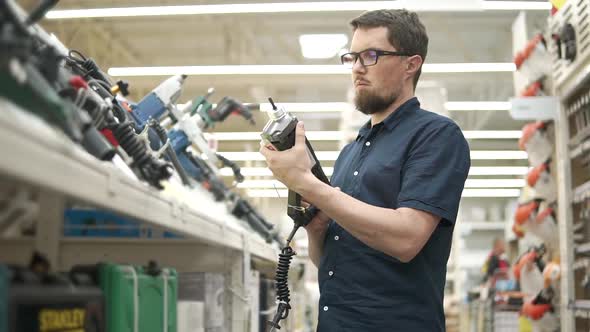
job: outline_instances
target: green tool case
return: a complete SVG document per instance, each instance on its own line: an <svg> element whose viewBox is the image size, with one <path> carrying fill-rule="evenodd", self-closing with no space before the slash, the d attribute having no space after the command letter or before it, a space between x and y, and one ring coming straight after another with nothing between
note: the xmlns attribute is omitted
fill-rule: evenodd
<svg viewBox="0 0 590 332"><path fill-rule="evenodd" d="M177 274L174 269L165 268L159 269L152 262L148 267L108 264L101 264L99 268L99 277L100 285L105 295L106 301L107 331L112 332L177 332L177 295L178 283Z"/></svg>

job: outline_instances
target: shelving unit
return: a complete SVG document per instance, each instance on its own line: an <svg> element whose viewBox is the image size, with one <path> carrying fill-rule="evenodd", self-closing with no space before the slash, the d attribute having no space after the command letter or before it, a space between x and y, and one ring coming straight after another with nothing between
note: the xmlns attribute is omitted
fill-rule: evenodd
<svg viewBox="0 0 590 332"><path fill-rule="evenodd" d="M557 152L559 208L558 213L560 236L561 276L561 296L562 300L561 319L563 331L582 331L589 323L590 298L582 285L582 280L588 276L588 255L590 251L590 236L587 225L588 221L582 214L583 206L590 198L590 169L587 158L590 154L590 55L587 43L588 24L584 23L587 16L588 1L582 0L567 3L556 15L549 19L549 33L554 33L569 23L576 32L576 57L571 60L554 58L553 64L555 84L554 89L555 94L560 97L561 103L557 121ZM552 51L558 54L555 46Z"/></svg>
<svg viewBox="0 0 590 332"><path fill-rule="evenodd" d="M155 260L162 265L174 267L181 272L211 272L224 273L228 291L225 299L227 331L246 331L249 320L246 303L254 294L249 294L248 287L251 266L271 274L278 254L277 248L268 244L254 232L249 230L244 222L231 215L223 203L215 202L210 194L203 189L186 192L183 199L178 199L148 186L125 174L113 164L99 161L74 144L64 135L41 120L4 99L0 99L0 156L0 180L7 180L37 192L39 209L35 236L25 237L0 238L0 261L7 263L26 264L34 250L44 252L55 270L66 270L77 264L88 264L103 261L122 263L145 264L149 260ZM136 220L147 226L171 231L183 238L157 239L137 239L74 237L63 237L64 209L75 205L81 205L110 211Z"/></svg>

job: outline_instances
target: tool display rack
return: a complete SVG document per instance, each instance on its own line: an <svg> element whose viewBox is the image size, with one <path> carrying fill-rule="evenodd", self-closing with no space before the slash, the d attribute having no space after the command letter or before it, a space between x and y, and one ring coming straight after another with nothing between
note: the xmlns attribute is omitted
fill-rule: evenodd
<svg viewBox="0 0 590 332"><path fill-rule="evenodd" d="M566 25L575 32L575 40L563 40L559 49L559 43L552 42L550 50L554 54L552 68L554 83L554 93L561 101L556 123L559 210L558 215L560 234L560 249L562 277L561 288L562 305L561 310L562 331L588 331L590 327L590 0L576 0L567 2L548 22L549 33L555 38L563 38Z"/></svg>
<svg viewBox="0 0 590 332"><path fill-rule="evenodd" d="M224 305L226 331L239 332L250 331L249 302L259 294L250 294L248 289L252 268L272 275L278 251L253 232L241 227L243 223L228 212L223 203L215 202L210 194L204 190L192 193L194 197L189 206L126 175L112 163L99 161L71 142L66 136L43 121L6 100L0 99L0 189L14 188L28 192L31 202L38 205L36 227L33 236L0 237L0 263L27 264L34 250L41 252L47 256L54 270L65 271L77 264L91 264L103 261L144 265L150 260L156 260L160 265L172 267L181 272L209 272L224 273L226 282ZM70 237L63 237L64 209L79 205L105 210L134 219L147 227L153 227L179 234L182 238L141 239ZM0 201L0 216L9 212L1 210L6 207Z"/></svg>

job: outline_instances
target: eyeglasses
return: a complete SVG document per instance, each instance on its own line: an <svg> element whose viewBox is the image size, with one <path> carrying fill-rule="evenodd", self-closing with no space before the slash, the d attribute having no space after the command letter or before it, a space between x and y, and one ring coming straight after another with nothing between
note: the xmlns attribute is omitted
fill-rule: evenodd
<svg viewBox="0 0 590 332"><path fill-rule="evenodd" d="M410 54L403 52L368 49L360 52L351 52L341 55L341 60L342 64L348 68L352 68L358 59L360 60L362 66L372 66L376 64L380 56L387 56L385 55L394 56L412 56Z"/></svg>

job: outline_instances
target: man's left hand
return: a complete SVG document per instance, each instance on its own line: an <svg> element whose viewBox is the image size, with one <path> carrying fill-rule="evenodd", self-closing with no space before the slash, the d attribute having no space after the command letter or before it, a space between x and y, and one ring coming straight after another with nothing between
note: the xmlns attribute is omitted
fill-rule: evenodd
<svg viewBox="0 0 590 332"><path fill-rule="evenodd" d="M261 144L260 152L265 158L268 166L275 177L290 189L296 192L300 192L308 180L314 176L311 172L312 162L309 157L305 142L305 132L303 122L298 122L296 129L296 134L295 145L290 149L283 151L276 151L270 147L265 146Z"/></svg>

